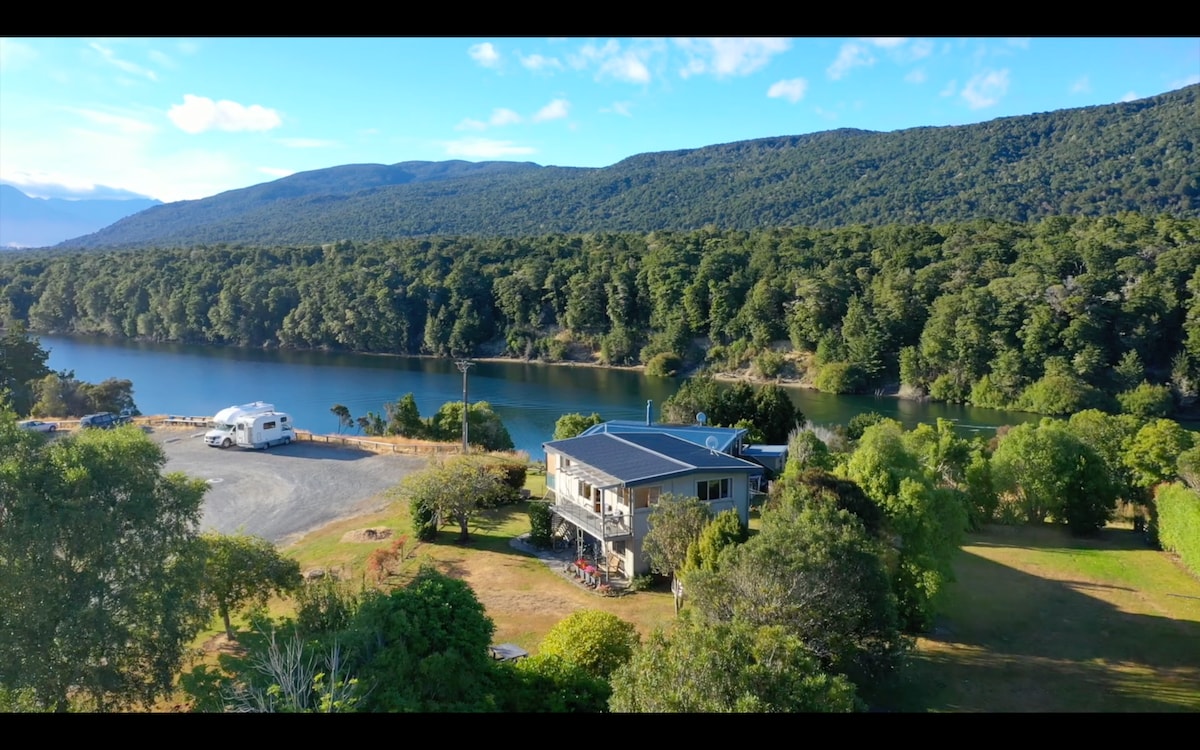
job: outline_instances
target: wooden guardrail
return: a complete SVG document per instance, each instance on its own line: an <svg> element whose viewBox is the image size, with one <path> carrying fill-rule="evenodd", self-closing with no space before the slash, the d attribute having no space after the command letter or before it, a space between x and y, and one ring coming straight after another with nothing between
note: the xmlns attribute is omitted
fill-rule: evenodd
<svg viewBox="0 0 1200 750"><path fill-rule="evenodd" d="M456 443L434 444L401 444L351 436L331 435L321 435L302 430L295 430L298 441L306 441L322 443L344 447L356 447L379 453L389 453L423 455L435 455L445 453L456 453L460 451L460 446Z"/></svg>

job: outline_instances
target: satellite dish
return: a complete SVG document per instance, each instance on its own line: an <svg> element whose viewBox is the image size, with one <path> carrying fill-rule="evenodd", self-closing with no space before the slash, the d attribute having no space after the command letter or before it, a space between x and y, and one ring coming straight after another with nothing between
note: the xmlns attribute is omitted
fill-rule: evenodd
<svg viewBox="0 0 1200 750"><path fill-rule="evenodd" d="M717 453L718 451L719 442L716 436L711 435L706 438L705 442L705 446L713 453Z"/></svg>
<svg viewBox="0 0 1200 750"><path fill-rule="evenodd" d="M699 412L696 416L697 422L702 426L706 424L707 417L704 412Z"/></svg>

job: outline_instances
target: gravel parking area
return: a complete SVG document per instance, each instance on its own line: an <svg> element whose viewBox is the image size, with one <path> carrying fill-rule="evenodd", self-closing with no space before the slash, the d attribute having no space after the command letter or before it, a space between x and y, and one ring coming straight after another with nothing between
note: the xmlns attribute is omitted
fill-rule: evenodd
<svg viewBox="0 0 1200 750"><path fill-rule="evenodd" d="M209 482L210 488L205 497L202 529L230 533L241 531L284 544L324 524L344 517L381 510L392 500L381 493L399 484L404 477L427 466L428 457L375 453L302 441L265 450L221 449L204 445L202 430L158 428L149 435L162 445L167 458L165 472L178 471Z"/></svg>

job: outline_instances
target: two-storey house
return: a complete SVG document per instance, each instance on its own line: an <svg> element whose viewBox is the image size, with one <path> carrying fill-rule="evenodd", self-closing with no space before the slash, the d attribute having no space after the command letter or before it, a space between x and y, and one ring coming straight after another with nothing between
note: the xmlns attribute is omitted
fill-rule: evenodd
<svg viewBox="0 0 1200 750"><path fill-rule="evenodd" d="M554 502L552 508L559 524L569 526L578 540L590 542L609 572L629 576L649 572L649 563L642 551L642 543L649 528L648 518L659 497L668 493L697 497L708 504L714 513L735 508L743 524L748 524L751 491L756 490L764 466L733 455L745 431L736 429L611 422L593 427L578 437L545 443L548 491Z"/></svg>

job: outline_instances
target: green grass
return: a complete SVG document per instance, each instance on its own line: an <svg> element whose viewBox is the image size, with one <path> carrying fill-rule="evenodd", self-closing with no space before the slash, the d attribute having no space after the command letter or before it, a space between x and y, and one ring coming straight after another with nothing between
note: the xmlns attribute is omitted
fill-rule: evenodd
<svg viewBox="0 0 1200 750"><path fill-rule="evenodd" d="M956 582L949 587L935 633L921 639L901 689L890 700L890 708L907 711L1030 711L1077 712L1200 711L1200 581L1170 556L1147 548L1137 533L1110 527L1094 540L1076 540L1057 527L992 527L971 536L955 561Z"/></svg>

